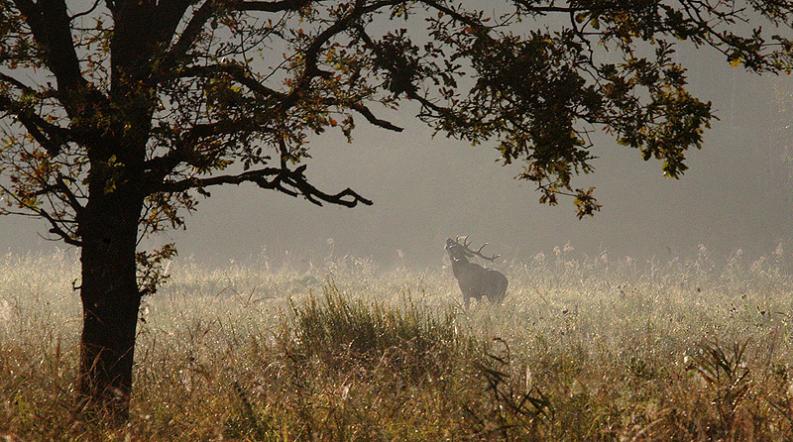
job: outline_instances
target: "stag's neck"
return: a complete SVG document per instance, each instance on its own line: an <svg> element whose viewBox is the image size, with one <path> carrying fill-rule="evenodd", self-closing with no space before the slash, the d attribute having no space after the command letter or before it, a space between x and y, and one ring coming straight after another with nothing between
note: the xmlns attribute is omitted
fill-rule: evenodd
<svg viewBox="0 0 793 442"><path fill-rule="evenodd" d="M473 264L466 259L462 258L463 259L452 259L452 267L453 273L455 277L459 277L462 271L463 273L465 269Z"/></svg>

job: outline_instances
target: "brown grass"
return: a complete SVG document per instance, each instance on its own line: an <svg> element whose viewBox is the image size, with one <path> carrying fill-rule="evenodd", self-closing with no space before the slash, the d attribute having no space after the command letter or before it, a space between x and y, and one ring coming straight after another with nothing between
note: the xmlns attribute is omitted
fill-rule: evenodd
<svg viewBox="0 0 793 442"><path fill-rule="evenodd" d="M79 325L79 304L70 284L78 273L75 259L67 254L43 257L0 256L0 440L313 440L788 440L793 432L793 292L788 263L780 249L764 259L748 263L738 254L720 266L712 262L703 248L696 259L637 265L631 261L610 262L604 257L572 259L561 249L556 255L503 266L511 287L504 306L474 305L469 313L460 309L459 296L447 268L416 272L399 268L385 271L362 259L331 260L306 272L287 266L274 272L263 262L208 270L186 260L172 264L172 281L159 294L147 299L141 319L131 423L125 429L109 430L99 422L84 422L71 415Z"/></svg>

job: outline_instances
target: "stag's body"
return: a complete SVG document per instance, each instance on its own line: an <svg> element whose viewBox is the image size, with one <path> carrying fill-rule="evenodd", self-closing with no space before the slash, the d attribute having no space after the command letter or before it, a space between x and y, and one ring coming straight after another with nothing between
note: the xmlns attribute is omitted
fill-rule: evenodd
<svg viewBox="0 0 793 442"><path fill-rule="evenodd" d="M482 297L487 297L491 303L502 303L505 297L508 281L503 274L495 270L488 269L478 264L469 261L468 257L477 256L493 261L496 257L489 258L480 254L482 248L476 252L469 249L466 244L461 244L457 241L448 238L446 248L451 260L453 273L458 282L460 288L463 295L465 305L467 309L472 298L480 302Z"/></svg>

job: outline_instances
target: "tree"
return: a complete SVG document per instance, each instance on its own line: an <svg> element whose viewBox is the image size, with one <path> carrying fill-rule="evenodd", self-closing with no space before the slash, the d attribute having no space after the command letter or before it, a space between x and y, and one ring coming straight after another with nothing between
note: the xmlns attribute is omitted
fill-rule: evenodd
<svg viewBox="0 0 793 442"><path fill-rule="evenodd" d="M81 249L83 322L78 389L83 410L106 412L120 422L127 418L138 309L142 296L153 293L161 280L160 263L175 253L173 246L150 252L136 250L142 236L183 225L183 214L195 210L198 196L208 197L211 186L248 183L311 201L352 207L372 202L350 189L330 194L311 185L306 174L310 136L335 128L350 138L358 118L385 130L402 130L382 117L407 100L419 105L418 118L445 136L496 146L504 163L521 162L520 178L535 183L544 203L557 204L557 195L573 195L579 216L590 215L600 207L591 190L572 186L573 175L592 172L589 133L597 129L613 135L619 143L639 150L644 159L660 159L664 173L675 179L685 171L685 152L702 146L702 134L714 117L711 106L686 91L686 68L674 61L677 42L719 50L731 64L758 72L790 72L792 41L779 35L790 30L793 8L784 2L748 0L740 6L730 1L502 0L490 3L446 0L103 0L0 0L0 115L4 136L0 150L0 172L4 213L44 218L53 236Z"/></svg>

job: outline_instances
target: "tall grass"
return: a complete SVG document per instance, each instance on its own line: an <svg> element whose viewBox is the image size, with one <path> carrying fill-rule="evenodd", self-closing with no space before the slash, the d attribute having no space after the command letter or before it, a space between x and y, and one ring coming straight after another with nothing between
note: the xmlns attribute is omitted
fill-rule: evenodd
<svg viewBox="0 0 793 442"><path fill-rule="evenodd" d="M474 349L476 342L459 330L456 312L451 307L438 314L433 314L410 297L405 297L400 308L386 307L382 302L353 299L341 292L335 284L331 283L323 289L322 299L311 297L301 305L291 305L294 316L293 350L307 356L320 358L324 365L344 370L360 365L386 364L410 377L430 376L442 373Z"/></svg>
<svg viewBox="0 0 793 442"><path fill-rule="evenodd" d="M642 262L605 256L581 257L568 246L526 262L511 262L501 267L511 280L505 305L475 304L465 312L449 269L408 270L404 268L380 269L370 261L347 257L309 266L272 266L266 261L208 269L186 259L171 264L172 281L158 294L146 299L140 318L131 423L124 429L109 429L96 422L84 422L72 415L79 329L79 300L71 285L79 273L74 255L0 256L0 436L15 440L452 440L789 440L793 430L793 283L790 262L781 247L765 257L749 260L739 252L718 263L703 246L695 258Z"/></svg>

